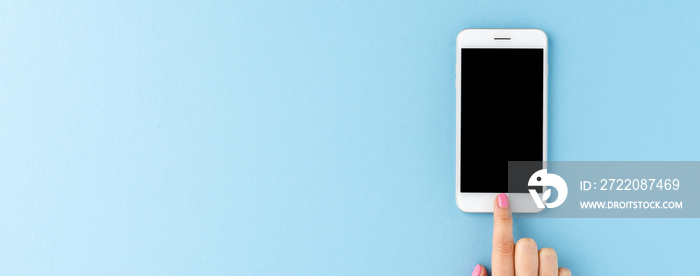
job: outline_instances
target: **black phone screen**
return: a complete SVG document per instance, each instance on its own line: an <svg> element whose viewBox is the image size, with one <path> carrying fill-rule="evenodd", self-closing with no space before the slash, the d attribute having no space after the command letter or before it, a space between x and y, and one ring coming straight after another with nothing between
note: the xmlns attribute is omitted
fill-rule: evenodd
<svg viewBox="0 0 700 276"><path fill-rule="evenodd" d="M461 193L499 193L504 192L527 193L529 177L543 166L543 97L544 49L538 48L461 48L461 57ZM529 162L511 162L513 161L531 161Z"/></svg>

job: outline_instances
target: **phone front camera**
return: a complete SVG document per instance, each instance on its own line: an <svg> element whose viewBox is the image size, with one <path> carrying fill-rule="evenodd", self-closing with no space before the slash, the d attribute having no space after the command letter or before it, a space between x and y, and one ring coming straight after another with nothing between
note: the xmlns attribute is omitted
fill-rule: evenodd
<svg viewBox="0 0 700 276"><path fill-rule="evenodd" d="M536 179L538 180L536 181L541 181L541 177L538 176Z"/></svg>

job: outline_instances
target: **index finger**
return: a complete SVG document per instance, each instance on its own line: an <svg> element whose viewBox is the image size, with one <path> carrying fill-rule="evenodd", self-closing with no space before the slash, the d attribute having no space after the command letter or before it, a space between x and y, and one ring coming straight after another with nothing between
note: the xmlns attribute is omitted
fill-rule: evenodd
<svg viewBox="0 0 700 276"><path fill-rule="evenodd" d="M494 201L494 226L493 233L492 256L492 276L511 276L515 275L514 266L514 241L512 229L513 227L513 222L509 206L509 200L506 194L500 193Z"/></svg>

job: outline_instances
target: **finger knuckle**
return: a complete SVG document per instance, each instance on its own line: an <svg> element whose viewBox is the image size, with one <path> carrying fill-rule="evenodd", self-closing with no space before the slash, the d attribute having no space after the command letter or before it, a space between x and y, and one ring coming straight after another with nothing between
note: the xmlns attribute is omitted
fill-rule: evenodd
<svg viewBox="0 0 700 276"><path fill-rule="evenodd" d="M539 257L540 259L552 261L556 261L557 257L556 251L554 249L550 248L543 248L539 250Z"/></svg>
<svg viewBox="0 0 700 276"><path fill-rule="evenodd" d="M504 241L502 242L498 242L494 244L494 248L497 252L505 254L510 254L514 252L515 245L513 242L509 241Z"/></svg>
<svg viewBox="0 0 700 276"><path fill-rule="evenodd" d="M511 223L512 221L512 217L506 212L502 212L496 215L495 215L494 219L498 221L498 222L507 223Z"/></svg>
<svg viewBox="0 0 700 276"><path fill-rule="evenodd" d="M494 218L496 224L506 226L512 225L512 218L506 215L502 215Z"/></svg>
<svg viewBox="0 0 700 276"><path fill-rule="evenodd" d="M519 239L516 245L519 246L523 246L530 247L534 246L536 248L537 245L536 244L535 240L531 238L523 238Z"/></svg>

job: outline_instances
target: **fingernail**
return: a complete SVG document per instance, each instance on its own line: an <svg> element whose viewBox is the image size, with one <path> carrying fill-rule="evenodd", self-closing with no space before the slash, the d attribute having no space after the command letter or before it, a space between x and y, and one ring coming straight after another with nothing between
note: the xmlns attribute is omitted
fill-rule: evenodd
<svg viewBox="0 0 700 276"><path fill-rule="evenodd" d="M507 208L509 205L509 203L507 195L504 193L500 193L497 198L498 204L499 207L503 208Z"/></svg>
<svg viewBox="0 0 700 276"><path fill-rule="evenodd" d="M479 276L481 273L481 269L482 269L480 265L478 264L477 264L473 271L471 275L474 276Z"/></svg>

